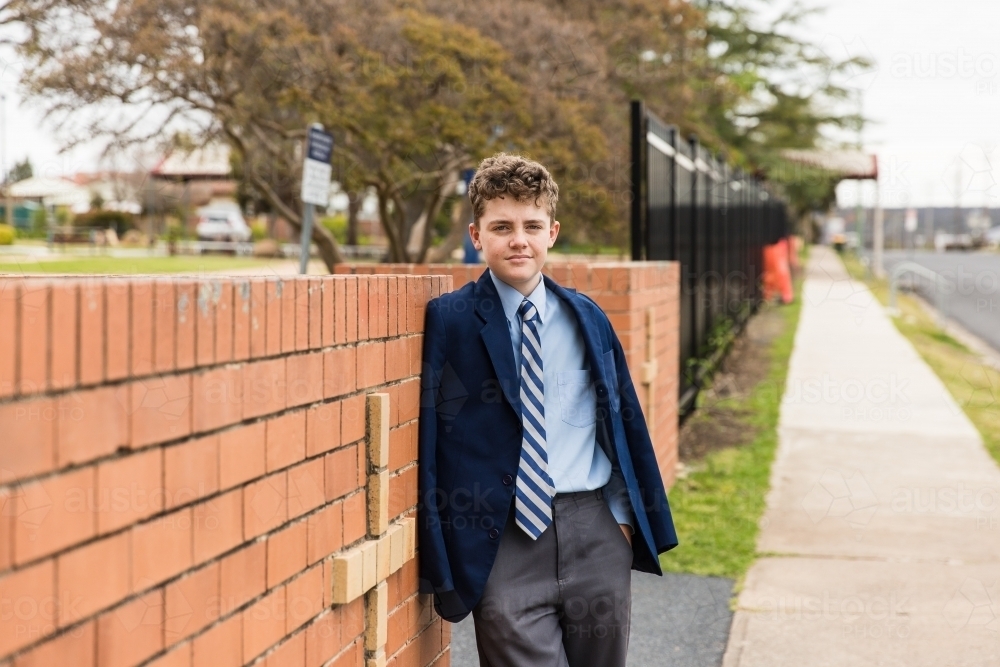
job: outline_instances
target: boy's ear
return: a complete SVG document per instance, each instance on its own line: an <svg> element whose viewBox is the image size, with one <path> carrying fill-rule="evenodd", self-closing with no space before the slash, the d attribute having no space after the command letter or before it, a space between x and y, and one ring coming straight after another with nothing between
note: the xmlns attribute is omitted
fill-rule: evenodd
<svg viewBox="0 0 1000 667"><path fill-rule="evenodd" d="M479 236L480 229L476 223L470 223L469 228L469 233L472 240L474 246L477 251L482 251L482 246Z"/></svg>
<svg viewBox="0 0 1000 667"><path fill-rule="evenodd" d="M551 248L553 247L558 235L560 228L560 224L558 220L553 220L550 225L549 236L549 240L548 247Z"/></svg>

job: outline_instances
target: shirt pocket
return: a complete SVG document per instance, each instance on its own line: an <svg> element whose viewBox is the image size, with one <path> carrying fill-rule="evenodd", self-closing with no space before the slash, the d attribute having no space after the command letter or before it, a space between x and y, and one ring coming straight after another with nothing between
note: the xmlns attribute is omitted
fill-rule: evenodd
<svg viewBox="0 0 1000 667"><path fill-rule="evenodd" d="M557 373L560 405L560 415L563 422L576 427L586 427L594 423L596 419L596 397L590 371L586 370L566 371Z"/></svg>

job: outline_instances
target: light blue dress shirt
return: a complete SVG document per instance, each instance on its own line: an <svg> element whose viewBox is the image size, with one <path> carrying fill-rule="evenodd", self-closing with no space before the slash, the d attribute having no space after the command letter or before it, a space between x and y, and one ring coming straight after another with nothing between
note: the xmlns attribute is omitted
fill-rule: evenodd
<svg viewBox="0 0 1000 667"><path fill-rule="evenodd" d="M618 523L634 527L633 516L624 479L612 465L596 438L596 394L587 361L584 341L575 315L559 297L551 294L541 279L528 298L538 311L543 371L546 442L548 469L557 493L590 490L607 486L605 493L609 506ZM490 275L498 291L507 321L517 369L521 360L521 320L517 311L525 297L515 289L496 277L491 270Z"/></svg>

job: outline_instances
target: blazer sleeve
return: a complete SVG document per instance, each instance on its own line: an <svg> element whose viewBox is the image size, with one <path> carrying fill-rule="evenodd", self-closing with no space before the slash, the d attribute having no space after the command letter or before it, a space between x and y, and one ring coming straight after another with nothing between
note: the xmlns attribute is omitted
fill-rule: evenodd
<svg viewBox="0 0 1000 667"><path fill-rule="evenodd" d="M643 507L649 519L657 554L677 546L678 542L671 516L667 496L642 408L635 389L622 346L613 328L608 322L617 377L622 424L641 494Z"/></svg>
<svg viewBox="0 0 1000 667"><path fill-rule="evenodd" d="M419 544L419 584L421 593L433 593L437 595L455 590L448 557L444 541L439 510L435 499L440 495L436 491L439 487L437 476L437 406L439 398L440 381L446 357L446 329L436 301L432 299L426 308L421 379L418 438L418 503L417 507Z"/></svg>

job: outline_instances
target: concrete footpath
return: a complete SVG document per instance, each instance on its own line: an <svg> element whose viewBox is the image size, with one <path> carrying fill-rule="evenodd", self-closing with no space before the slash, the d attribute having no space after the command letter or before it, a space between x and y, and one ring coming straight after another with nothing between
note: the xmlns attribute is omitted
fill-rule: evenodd
<svg viewBox="0 0 1000 667"><path fill-rule="evenodd" d="M898 331L865 286L850 280L836 255L827 248L815 247L808 264L803 307L781 410L779 445L758 548L763 555L750 570L739 598L723 663L725 667L879 666L884 667L981 667L1000 665L1000 469L983 448L979 435L940 381Z"/></svg>

